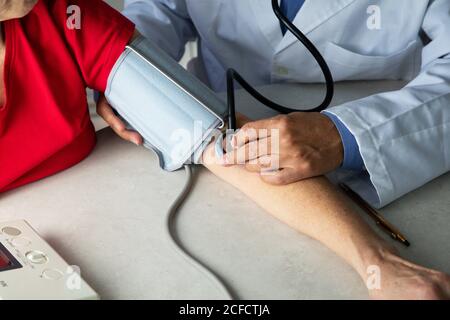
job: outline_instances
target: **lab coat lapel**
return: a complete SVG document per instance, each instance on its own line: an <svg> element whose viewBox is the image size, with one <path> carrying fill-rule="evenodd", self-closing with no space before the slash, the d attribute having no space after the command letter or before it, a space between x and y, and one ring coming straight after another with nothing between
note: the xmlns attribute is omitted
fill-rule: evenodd
<svg viewBox="0 0 450 320"><path fill-rule="evenodd" d="M294 20L294 24L306 35L331 18L349 5L357 0L306 0L299 12ZM277 53L285 49L298 41L293 34L288 31L285 36L276 48Z"/></svg>
<svg viewBox="0 0 450 320"><path fill-rule="evenodd" d="M271 2L270 0L249 0L250 5L256 18L256 22L258 26L264 35L274 51L276 50L283 38L281 30L279 21L273 12ZM235 5L241 5L240 1L235 1L238 3Z"/></svg>

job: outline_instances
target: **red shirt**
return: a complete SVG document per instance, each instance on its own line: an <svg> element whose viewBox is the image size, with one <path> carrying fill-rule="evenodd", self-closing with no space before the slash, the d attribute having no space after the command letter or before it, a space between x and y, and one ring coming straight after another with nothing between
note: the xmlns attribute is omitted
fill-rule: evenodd
<svg viewBox="0 0 450 320"><path fill-rule="evenodd" d="M0 192L5 191L38 180L74 165L86 157L92 150L95 144L95 132L89 116L86 93L86 86L104 93L109 73L134 33L134 25L119 13L100 0L40 0L33 10L25 18L3 21L6 51L4 77L6 101L4 106L0 106ZM68 29L66 22L71 15L67 13L69 5L77 5L81 10L81 29Z"/></svg>

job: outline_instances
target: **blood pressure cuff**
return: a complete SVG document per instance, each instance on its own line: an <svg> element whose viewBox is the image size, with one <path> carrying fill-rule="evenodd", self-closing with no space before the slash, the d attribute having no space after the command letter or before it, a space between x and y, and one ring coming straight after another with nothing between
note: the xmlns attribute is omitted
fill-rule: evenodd
<svg viewBox="0 0 450 320"><path fill-rule="evenodd" d="M139 37L128 46L115 65L109 77L105 96L110 104L130 128L140 133L144 140L144 146L155 151L159 158L161 167L165 170L172 171L179 169L186 163L196 160L212 137L224 126L224 120L227 115L227 108L224 102L218 98L216 94L199 80L187 71L163 51L144 37Z"/></svg>

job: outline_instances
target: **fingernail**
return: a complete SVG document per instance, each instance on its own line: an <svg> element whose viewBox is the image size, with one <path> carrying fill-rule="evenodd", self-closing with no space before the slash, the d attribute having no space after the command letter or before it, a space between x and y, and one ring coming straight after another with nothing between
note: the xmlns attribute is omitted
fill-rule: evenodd
<svg viewBox="0 0 450 320"><path fill-rule="evenodd" d="M230 144L233 149L235 149L237 144L236 140L236 136L232 136L230 140Z"/></svg>

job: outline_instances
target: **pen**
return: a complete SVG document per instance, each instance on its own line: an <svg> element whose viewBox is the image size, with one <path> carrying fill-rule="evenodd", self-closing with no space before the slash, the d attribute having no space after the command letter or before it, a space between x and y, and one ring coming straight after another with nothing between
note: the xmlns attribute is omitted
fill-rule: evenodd
<svg viewBox="0 0 450 320"><path fill-rule="evenodd" d="M411 245L404 235L399 231L384 218L355 192L348 187L347 185L343 184L339 184L340 188L361 208L372 218L381 229L389 234L393 239L398 241L408 247Z"/></svg>

